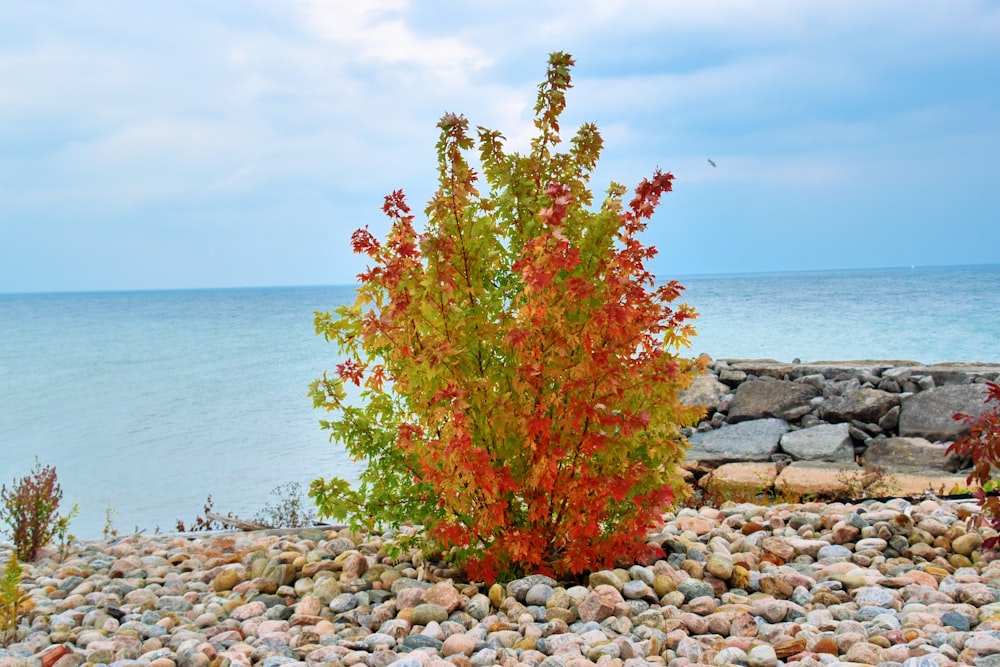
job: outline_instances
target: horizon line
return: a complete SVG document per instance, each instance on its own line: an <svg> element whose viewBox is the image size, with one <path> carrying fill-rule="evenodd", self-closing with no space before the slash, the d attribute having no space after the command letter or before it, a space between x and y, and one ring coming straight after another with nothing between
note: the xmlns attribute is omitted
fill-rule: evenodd
<svg viewBox="0 0 1000 667"><path fill-rule="evenodd" d="M26 296L146 293L195 291L252 290L319 288L357 288L360 283L353 283L245 285L227 286L175 287L153 287L145 288L34 290L6 292L0 291L0 297ZM659 283L674 280L681 282L691 279L742 277L760 277L797 274L813 274L882 271L935 270L946 269L969 269L989 267L1000 267L1000 262L987 263L927 265L905 265L874 267L833 268L811 269L778 269L770 270L680 274L675 277L655 281Z"/></svg>

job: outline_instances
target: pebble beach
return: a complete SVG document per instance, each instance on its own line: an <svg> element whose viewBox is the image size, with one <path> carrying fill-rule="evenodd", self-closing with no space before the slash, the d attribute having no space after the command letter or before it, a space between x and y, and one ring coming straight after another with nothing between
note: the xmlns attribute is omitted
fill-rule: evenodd
<svg viewBox="0 0 1000 667"><path fill-rule="evenodd" d="M500 584L469 583L457 571L414 554L393 559L387 553L393 534L360 537L344 529L324 527L270 531L141 535L74 543L65 560L50 553L25 567L23 586L31 598L14 641L0 651L0 666L222 667L255 666L478 667L492 665L541 667L734 665L747 667L872 665L882 667L1000 666L1000 562L980 548L991 529L970 529L967 518L978 506L929 496L923 500L762 506L747 504L676 511L650 540L665 551L661 559L593 573L574 583L533 575ZM7 558L11 545L0 545L0 560Z"/></svg>

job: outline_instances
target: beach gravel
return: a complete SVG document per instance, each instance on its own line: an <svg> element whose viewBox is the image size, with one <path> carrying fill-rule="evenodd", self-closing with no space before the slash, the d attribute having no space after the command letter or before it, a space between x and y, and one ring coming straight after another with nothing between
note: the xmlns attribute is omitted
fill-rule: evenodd
<svg viewBox="0 0 1000 667"><path fill-rule="evenodd" d="M763 506L748 504L677 511L650 540L664 549L661 559L595 572L572 582L534 574L496 585L465 582L460 571L417 555L389 557L390 536L358 536L345 529L321 528L274 531L137 536L74 543L64 560L50 554L26 566L23 587L31 598L13 642L0 650L0 667L275 667L315 665L381 667L536 667L737 665L747 667L875 665L881 667L1000 666L1000 561L981 547L991 529L973 527L964 519L978 507L929 497L924 500ZM0 545L0 560L9 554L10 545Z"/></svg>

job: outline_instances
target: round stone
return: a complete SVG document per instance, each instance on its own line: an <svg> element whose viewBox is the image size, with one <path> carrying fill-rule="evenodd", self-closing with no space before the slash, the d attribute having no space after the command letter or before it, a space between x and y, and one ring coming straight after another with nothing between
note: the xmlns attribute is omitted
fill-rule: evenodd
<svg viewBox="0 0 1000 667"><path fill-rule="evenodd" d="M777 664L777 657L775 649L771 646L767 644L760 644L750 648L746 655L746 664L750 667L775 667Z"/></svg>
<svg viewBox="0 0 1000 667"><path fill-rule="evenodd" d="M415 625L426 625L431 622L436 622L441 623L447 620L449 615L447 609L438 605L423 603L413 608L412 615L412 623Z"/></svg>
<svg viewBox="0 0 1000 667"><path fill-rule="evenodd" d="M942 625L951 627L960 632L968 632L971 626L969 618L963 614L953 611L947 611L941 615L941 621Z"/></svg>
<svg viewBox="0 0 1000 667"><path fill-rule="evenodd" d="M734 562L732 556L728 554L716 552L708 555L705 566L705 570L710 574L724 580L729 580L733 573Z"/></svg>
<svg viewBox="0 0 1000 667"><path fill-rule="evenodd" d="M708 596L714 597L714 590L710 584L702 580L694 579L687 579L677 584L677 591L683 594L685 601L688 602L697 597Z"/></svg>
<svg viewBox="0 0 1000 667"><path fill-rule="evenodd" d="M349 611L357 607L359 603L357 598L355 595L348 593L342 593L334 598L329 604L329 608L333 613L338 614Z"/></svg>
<svg viewBox="0 0 1000 667"><path fill-rule="evenodd" d="M530 587L525 594L524 600L527 605L540 605L544 606L553 594L553 587L545 583L537 583Z"/></svg>
<svg viewBox="0 0 1000 667"><path fill-rule="evenodd" d="M644 599L648 596L654 596L653 590L642 580L632 580L624 584L621 591L624 598L634 600Z"/></svg>
<svg viewBox="0 0 1000 667"><path fill-rule="evenodd" d="M853 553L850 549L839 544L834 544L825 547L821 547L817 553L817 557L819 560L828 559L843 560L850 559Z"/></svg>

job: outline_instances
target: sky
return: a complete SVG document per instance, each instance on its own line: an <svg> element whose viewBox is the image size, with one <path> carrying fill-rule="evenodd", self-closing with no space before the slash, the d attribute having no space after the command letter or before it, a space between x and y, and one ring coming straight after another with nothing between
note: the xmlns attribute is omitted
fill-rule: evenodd
<svg viewBox="0 0 1000 667"><path fill-rule="evenodd" d="M675 174L675 185L642 239L661 251L650 266L660 279L706 274L996 263L1000 258L1000 2L963 0L616 0L435 2L424 0L225 0L0 2L0 292L155 289L352 283L366 263L349 251L350 232L364 225L381 234L387 226L380 210L383 196L401 187L418 212L434 190L436 122L447 111L504 133L511 151L527 147L536 90L551 51L567 51L577 60L563 125L567 139L582 122L597 122L606 145L593 185L602 192L612 180L633 186L658 167Z"/></svg>

